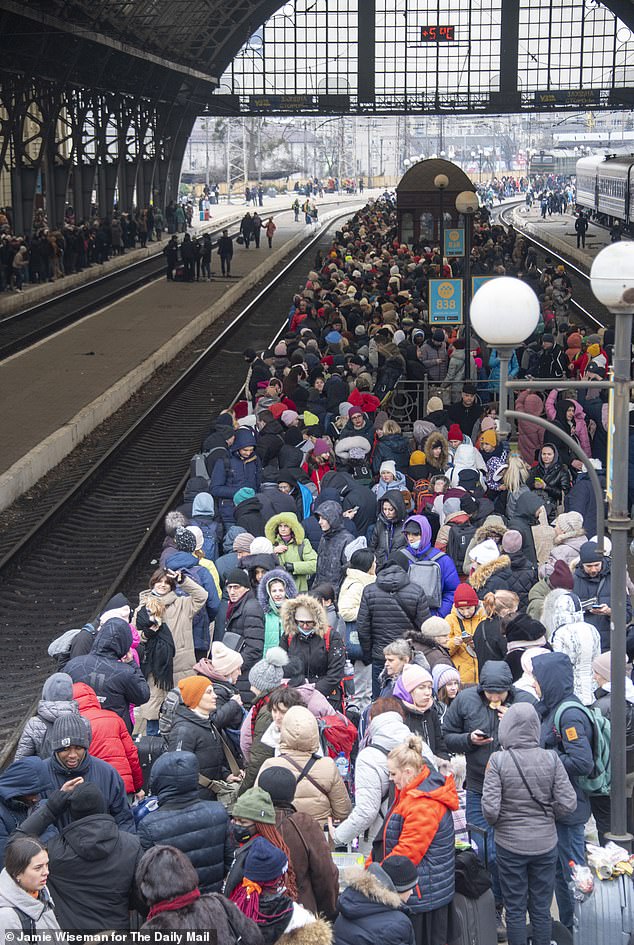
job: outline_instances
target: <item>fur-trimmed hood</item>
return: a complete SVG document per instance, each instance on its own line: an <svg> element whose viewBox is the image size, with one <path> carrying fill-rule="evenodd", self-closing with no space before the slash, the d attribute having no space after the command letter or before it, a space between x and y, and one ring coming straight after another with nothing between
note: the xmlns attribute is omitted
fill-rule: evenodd
<svg viewBox="0 0 634 945"><path fill-rule="evenodd" d="M476 591L482 588L493 574L505 569L511 567L511 560L508 555L504 554L493 561L479 567L474 570L469 579L469 583Z"/></svg>
<svg viewBox="0 0 634 945"><path fill-rule="evenodd" d="M274 568L266 573L259 582L257 589L257 599L265 614L276 609L273 604L269 595L269 585L274 581L281 581L285 586L287 598L295 598L298 592L296 585L290 574L284 568Z"/></svg>
<svg viewBox="0 0 634 945"><path fill-rule="evenodd" d="M449 456L449 445L446 437L437 431L430 434L424 442L423 451L425 455L425 460L428 466L436 465L432 459L432 449L436 446L440 445L442 449L440 456L440 463L438 467L439 471L443 471L447 468Z"/></svg>
<svg viewBox="0 0 634 945"><path fill-rule="evenodd" d="M265 536L274 546L279 543L279 539L276 534L279 524L285 524L290 527L296 543L299 544L305 540L305 531L294 512L283 512L271 517L265 524Z"/></svg>
<svg viewBox="0 0 634 945"><path fill-rule="evenodd" d="M569 545L573 550L579 552L581 545L588 541L588 537L585 529L581 528L581 529L555 536L554 541L555 546Z"/></svg>
<svg viewBox="0 0 634 945"><path fill-rule="evenodd" d="M399 909L402 904L398 893L382 884L377 877L363 867L355 866L345 871L345 879L348 887L356 890L371 901L382 904L389 908Z"/></svg>
<svg viewBox="0 0 634 945"><path fill-rule="evenodd" d="M305 594L300 594L293 599L287 601L282 605L281 614L282 630L283 634L291 638L297 633L297 627L295 617L297 610L301 607L305 608L312 614L312 618L315 622L315 633L323 638L328 628L328 622L325 610L315 598Z"/></svg>
<svg viewBox="0 0 634 945"><path fill-rule="evenodd" d="M314 921L309 922L282 934L276 941L278 945L332 945L333 939L333 933L332 926L324 919L315 917Z"/></svg>
<svg viewBox="0 0 634 945"><path fill-rule="evenodd" d="M508 529L500 515L490 515L485 520L478 528L475 533L473 541L474 545L479 544L488 539L493 539L500 547L502 538Z"/></svg>

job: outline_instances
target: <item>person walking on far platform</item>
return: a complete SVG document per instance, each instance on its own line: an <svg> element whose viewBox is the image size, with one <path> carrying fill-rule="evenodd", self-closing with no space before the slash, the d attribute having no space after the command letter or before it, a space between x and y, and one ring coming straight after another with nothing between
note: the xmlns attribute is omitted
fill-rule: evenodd
<svg viewBox="0 0 634 945"><path fill-rule="evenodd" d="M277 228L274 222L272 217L269 217L265 227L265 231L268 242L269 248L272 249L272 240Z"/></svg>
<svg viewBox="0 0 634 945"><path fill-rule="evenodd" d="M256 210L253 215L251 221L251 227L253 239L257 249L260 245L261 230L263 226L263 222Z"/></svg>
<svg viewBox="0 0 634 945"><path fill-rule="evenodd" d="M243 240L245 249L249 248L250 241L253 234L253 222L250 213L247 211L241 221L240 226L240 234Z"/></svg>
<svg viewBox="0 0 634 945"><path fill-rule="evenodd" d="M230 277L231 261L233 254L233 244L232 239L228 234L228 229L224 228L218 243L218 255L220 255L222 276Z"/></svg>
<svg viewBox="0 0 634 945"><path fill-rule="evenodd" d="M171 239L168 242L163 251L166 258L166 276L168 281L173 281L174 277L174 271L178 262L178 240L176 235L172 235Z"/></svg>
<svg viewBox="0 0 634 945"><path fill-rule="evenodd" d="M577 236L577 248L585 248L586 242L586 234L588 229L589 221L583 212L580 212L575 224L575 229Z"/></svg>
<svg viewBox="0 0 634 945"><path fill-rule="evenodd" d="M292 209L294 213L294 222L299 222L300 204L298 198L296 198L292 205Z"/></svg>

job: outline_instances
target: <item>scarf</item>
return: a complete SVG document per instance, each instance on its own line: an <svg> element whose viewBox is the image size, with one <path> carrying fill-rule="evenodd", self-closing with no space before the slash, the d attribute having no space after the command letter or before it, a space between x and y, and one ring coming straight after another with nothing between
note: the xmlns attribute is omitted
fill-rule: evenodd
<svg viewBox="0 0 634 945"><path fill-rule="evenodd" d="M167 624L163 622L156 632L147 635L147 641L142 653L141 669L146 680L151 674L159 688L169 692L174 684L173 677L173 661L175 654L175 646L171 632Z"/></svg>
<svg viewBox="0 0 634 945"><path fill-rule="evenodd" d="M200 898L200 890L196 887L195 889L169 900L161 900L153 905L148 914L148 920L159 914L168 911L176 911L193 903Z"/></svg>

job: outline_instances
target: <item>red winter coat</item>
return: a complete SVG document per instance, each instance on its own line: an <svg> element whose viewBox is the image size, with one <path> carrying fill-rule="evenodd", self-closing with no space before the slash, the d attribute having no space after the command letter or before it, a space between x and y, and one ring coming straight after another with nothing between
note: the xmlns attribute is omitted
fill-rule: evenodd
<svg viewBox="0 0 634 945"><path fill-rule="evenodd" d="M528 421L520 420L518 424L518 445L520 454L530 467L535 463L537 455L543 444L544 438L544 428ZM520 392L516 402L515 410L538 416L544 416L544 401L536 391L525 390Z"/></svg>
<svg viewBox="0 0 634 945"><path fill-rule="evenodd" d="M121 776L127 793L134 793L143 787L143 776L136 747L123 721L115 712L102 709L95 691L85 683L74 683L73 688L73 698L77 703L81 715L89 721L92 729L92 739L89 749L91 755L112 765Z"/></svg>

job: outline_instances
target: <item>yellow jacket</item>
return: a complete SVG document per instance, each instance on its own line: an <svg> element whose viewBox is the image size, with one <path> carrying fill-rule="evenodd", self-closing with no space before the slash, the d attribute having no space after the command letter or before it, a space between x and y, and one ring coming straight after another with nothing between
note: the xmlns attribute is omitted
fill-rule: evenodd
<svg viewBox="0 0 634 945"><path fill-rule="evenodd" d="M463 629L473 637L479 623L487 617L484 608L480 605L473 617L467 619L459 617L455 604L446 619L452 631L447 646L450 657L460 674L462 685L478 683L478 665L473 642L465 643L462 637Z"/></svg>

